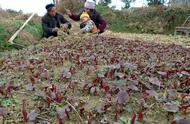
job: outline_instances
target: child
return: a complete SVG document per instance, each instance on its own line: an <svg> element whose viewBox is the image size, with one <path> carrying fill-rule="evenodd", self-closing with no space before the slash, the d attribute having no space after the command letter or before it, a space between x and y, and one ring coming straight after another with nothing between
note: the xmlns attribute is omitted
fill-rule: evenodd
<svg viewBox="0 0 190 124"><path fill-rule="evenodd" d="M81 30L80 32L83 33L98 33L98 30L95 24L90 18L89 14L88 13L84 11L81 15L80 18L81 21L84 26Z"/></svg>

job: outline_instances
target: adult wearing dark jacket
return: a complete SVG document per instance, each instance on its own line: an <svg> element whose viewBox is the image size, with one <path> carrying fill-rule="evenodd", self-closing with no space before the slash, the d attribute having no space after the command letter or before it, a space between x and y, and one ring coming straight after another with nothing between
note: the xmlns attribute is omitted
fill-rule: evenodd
<svg viewBox="0 0 190 124"><path fill-rule="evenodd" d="M55 36L56 37L58 35L57 32L60 27L64 27L65 31L66 30L71 28L71 23L65 19L63 15L59 13L56 12L56 9L54 4L49 4L46 6L47 12L42 18L42 23L43 33L43 37L46 37L47 38L51 36Z"/></svg>
<svg viewBox="0 0 190 124"><path fill-rule="evenodd" d="M100 14L100 13L95 10L95 2L92 0L87 0L85 3L84 7L85 7L84 11L87 11L90 16L91 20L94 22L98 29L99 33L103 33L105 31L106 25L107 25L105 20L104 20ZM75 21L79 21L80 19L80 17L83 12L81 12L81 13L77 15L70 12L72 11L68 10L67 11L67 15L68 13L69 17ZM86 26L82 23L81 22L80 28L82 28Z"/></svg>

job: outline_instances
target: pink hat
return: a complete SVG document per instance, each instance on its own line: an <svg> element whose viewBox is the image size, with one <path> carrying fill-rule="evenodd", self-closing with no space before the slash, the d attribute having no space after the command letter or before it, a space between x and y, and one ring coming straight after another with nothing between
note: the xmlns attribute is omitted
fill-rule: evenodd
<svg viewBox="0 0 190 124"><path fill-rule="evenodd" d="M92 0L87 0L85 3L84 7L90 9L95 9L95 5L96 5L94 1Z"/></svg>

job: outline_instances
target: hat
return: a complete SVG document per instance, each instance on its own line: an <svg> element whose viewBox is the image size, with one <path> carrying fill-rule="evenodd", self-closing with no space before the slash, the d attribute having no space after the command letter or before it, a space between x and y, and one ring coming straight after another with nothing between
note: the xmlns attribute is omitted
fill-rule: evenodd
<svg viewBox="0 0 190 124"><path fill-rule="evenodd" d="M85 3L84 7L90 9L95 9L96 4L95 3L93 0L87 0Z"/></svg>
<svg viewBox="0 0 190 124"><path fill-rule="evenodd" d="M56 6L53 4L47 4L49 5L45 5L47 6L45 7L47 11L49 11L54 7Z"/></svg>
<svg viewBox="0 0 190 124"><path fill-rule="evenodd" d="M89 14L87 12L83 12L80 17L80 19L83 19L85 17L90 18Z"/></svg>

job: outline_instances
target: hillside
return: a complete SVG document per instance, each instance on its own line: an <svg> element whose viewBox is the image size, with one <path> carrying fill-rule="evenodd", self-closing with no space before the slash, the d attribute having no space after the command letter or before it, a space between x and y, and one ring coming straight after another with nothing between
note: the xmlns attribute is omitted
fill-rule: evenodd
<svg viewBox="0 0 190 124"><path fill-rule="evenodd" d="M7 43L7 41L20 27L29 16L30 15L25 15L20 12L16 12L11 10L5 11L0 9L0 45L0 52L5 51L3 50L8 50L12 49L12 46L9 46L11 45ZM41 28L40 17L35 16L26 27L19 35L16 39L15 42L23 45L26 46L33 44L40 39L41 39L42 30Z"/></svg>
<svg viewBox="0 0 190 124"><path fill-rule="evenodd" d="M182 26L182 25L186 19L186 18L190 16L189 14L190 10L188 7L167 7L163 6L157 7L134 8L129 9L125 9L121 11L113 10L108 7L104 6L98 6L96 10L100 11L107 21L109 25L108 29L113 31L116 32L120 32L137 33L142 34L140 33L157 34L173 35L176 27Z"/></svg>

